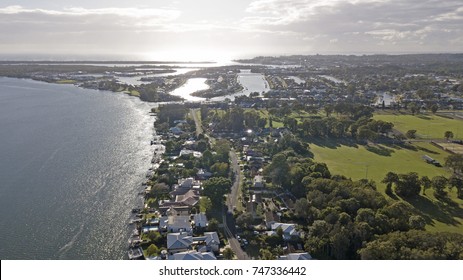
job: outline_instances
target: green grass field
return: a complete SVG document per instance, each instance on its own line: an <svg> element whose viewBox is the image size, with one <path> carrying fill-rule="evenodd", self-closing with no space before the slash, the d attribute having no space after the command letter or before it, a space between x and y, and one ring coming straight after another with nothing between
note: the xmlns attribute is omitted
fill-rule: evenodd
<svg viewBox="0 0 463 280"><path fill-rule="evenodd" d="M408 115L402 114L395 112L388 111L374 115L374 119L381 120L394 123L394 128L404 133L413 129L417 130L417 137L422 138L443 139L445 131L452 131L454 134L454 139L463 139L463 122L462 120L446 118L430 114Z"/></svg>
<svg viewBox="0 0 463 280"><path fill-rule="evenodd" d="M399 173L417 172L421 176L425 175L431 178L438 175L448 177L452 174L444 167L439 167L426 163L421 157L426 154L442 163L449 154L442 150L428 143L422 142L414 143L412 147L406 148L396 146L392 147L378 145L376 150L370 152L365 146L355 145L341 145L333 141L310 143L310 148L314 155L315 161L322 162L327 164L332 174L339 174L357 180L365 178L375 180L378 191L384 194L386 185L380 182L388 171ZM443 203L434 198L432 190L428 190L426 196L421 195L416 199L408 202L415 207L415 209L428 220L427 230L435 231L463 232L463 201L456 198L456 193L454 189L449 192L449 203Z"/></svg>
<svg viewBox="0 0 463 280"><path fill-rule="evenodd" d="M325 144L310 144L310 149L315 155L314 159L319 162L326 162L332 174L340 174L355 180L366 178L376 180L378 187L382 192L384 186L380 182L388 171L399 173L417 172L421 176L426 175L431 178L438 175L450 176L450 172L443 167L437 167L431 164L426 163L422 158L423 155L428 155L442 163L449 154L428 143L415 143L414 148L409 149L396 146L392 147L378 145L378 150L387 155L381 155L372 151L367 150L365 146L350 146L340 145L334 147L332 143Z"/></svg>

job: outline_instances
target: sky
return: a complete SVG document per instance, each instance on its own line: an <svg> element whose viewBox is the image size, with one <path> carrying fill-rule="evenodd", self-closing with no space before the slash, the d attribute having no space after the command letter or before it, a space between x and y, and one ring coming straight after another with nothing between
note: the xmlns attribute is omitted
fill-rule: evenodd
<svg viewBox="0 0 463 280"><path fill-rule="evenodd" d="M318 54L423 53L463 52L463 0L229 0L225 1L211 0L110 0L65 0L55 1L33 0L0 0L0 58L61 59L134 59L157 60L225 60L263 55Z"/></svg>

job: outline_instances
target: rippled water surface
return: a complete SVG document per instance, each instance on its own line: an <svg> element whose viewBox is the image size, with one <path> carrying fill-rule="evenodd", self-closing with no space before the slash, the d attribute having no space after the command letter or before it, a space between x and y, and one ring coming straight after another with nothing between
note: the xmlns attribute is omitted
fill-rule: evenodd
<svg viewBox="0 0 463 280"><path fill-rule="evenodd" d="M131 229L127 226L131 209L141 201L137 196L146 171L150 167L151 149L149 142L152 132L153 117L148 114L150 106L136 99L120 94L77 88L73 86L49 84L27 80L0 78L0 259L121 259L126 257L126 245Z"/></svg>

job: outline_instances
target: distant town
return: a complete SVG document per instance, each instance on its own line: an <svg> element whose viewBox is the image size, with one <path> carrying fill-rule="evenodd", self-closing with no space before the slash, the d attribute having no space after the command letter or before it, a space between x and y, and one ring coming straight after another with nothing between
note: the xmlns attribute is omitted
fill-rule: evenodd
<svg viewBox="0 0 463 280"><path fill-rule="evenodd" d="M463 259L463 54L422 54L417 55L380 55L358 56L326 55L265 57L234 61L227 65L148 62L94 62L0 61L0 76L35 80L127 94L153 104L155 134L148 144L155 148L142 193L144 204L131 210L132 235L128 241L128 258L155 260L277 259L283 260L338 259ZM206 87L184 95L171 93L199 77ZM254 79L248 84L243 81L246 77Z"/></svg>

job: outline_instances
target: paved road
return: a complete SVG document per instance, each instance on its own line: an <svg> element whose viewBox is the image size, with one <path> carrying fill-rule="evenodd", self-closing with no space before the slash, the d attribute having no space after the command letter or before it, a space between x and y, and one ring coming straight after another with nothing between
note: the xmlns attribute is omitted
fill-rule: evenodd
<svg viewBox="0 0 463 280"><path fill-rule="evenodd" d="M234 179L233 184L231 188L231 193L228 195L227 200L227 206L230 211L233 211L233 206L234 208L237 204L238 193L239 185L241 177L240 169L238 163L238 159L235 151L232 149L229 154L231 165L231 169L234 175Z"/></svg>
<svg viewBox="0 0 463 280"><path fill-rule="evenodd" d="M196 126L196 136L197 136L202 133L203 133L203 131L201 123L198 119L196 112L196 111L200 109L190 109L190 114L191 114Z"/></svg>
<svg viewBox="0 0 463 280"><path fill-rule="evenodd" d="M236 234L236 230L235 221L233 215L233 208L237 205L238 201L238 192L241 175L238 163L238 159L236 154L234 150L232 149L229 154L230 158L232 172L235 174L233 184L231 188L231 193L227 197L226 206L224 210L223 216L225 233L229 242L231 248L235 253L236 257L240 260L246 260L250 259L246 252L241 249L240 242L235 238Z"/></svg>

